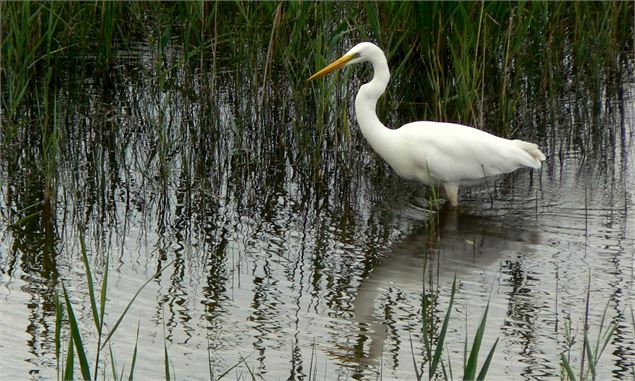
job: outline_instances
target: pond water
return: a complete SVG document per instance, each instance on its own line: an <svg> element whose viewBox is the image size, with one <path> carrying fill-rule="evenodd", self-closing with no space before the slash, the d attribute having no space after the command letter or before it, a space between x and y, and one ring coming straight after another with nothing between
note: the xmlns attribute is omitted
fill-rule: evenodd
<svg viewBox="0 0 635 381"><path fill-rule="evenodd" d="M64 119L66 145L60 148L54 201L43 202L46 179L28 169L29 151L17 149L14 164L2 165L0 269L0 368L6 379L55 379L55 311L52 298L63 282L70 296L92 359L97 345L80 246L80 232L84 235L96 282L109 266L106 323L111 328L137 290L161 267L170 265L143 289L110 342L118 369L129 369L138 329L138 354L135 375L142 380L163 378L164 344L177 379L205 379L228 372L227 379L260 379L414 379L424 359L422 303L432 305L437 330L448 308L453 278L458 281L443 361L449 357L455 376L461 372L465 339L471 343L488 301L490 305L480 362L496 339L500 339L487 379L558 379L561 375L560 353L570 354L574 368L579 369L585 314L594 344L606 306L606 319L617 326L599 362L600 378L630 378L635 361L635 336L629 311L635 302L633 291L635 250L635 174L634 105L631 91L596 120L579 120L563 111L566 123L599 123L608 135L586 151L573 148L556 137L538 141L549 157L541 170L521 171L461 194L461 207L432 212L424 186L397 178L360 138L344 152L316 138L317 151L301 150L283 128L299 111L269 108L246 96L235 74L212 79L207 72L194 73L188 90L156 89L154 64L143 49L132 62L123 62L105 84L93 79L81 84L86 99L75 109L62 94L59 102L73 109ZM200 100L209 84L219 87L214 99ZM570 327L575 341L568 353L566 328ZM281 103L289 94L277 94Z"/></svg>

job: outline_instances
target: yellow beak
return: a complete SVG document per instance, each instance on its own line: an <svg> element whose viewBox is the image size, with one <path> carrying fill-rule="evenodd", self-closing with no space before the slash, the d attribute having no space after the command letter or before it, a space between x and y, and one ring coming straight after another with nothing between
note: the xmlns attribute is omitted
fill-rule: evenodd
<svg viewBox="0 0 635 381"><path fill-rule="evenodd" d="M319 78L327 74L332 71L340 68L344 66L344 65L355 57L352 55L345 55L330 64L314 74L308 78L308 82L309 81Z"/></svg>

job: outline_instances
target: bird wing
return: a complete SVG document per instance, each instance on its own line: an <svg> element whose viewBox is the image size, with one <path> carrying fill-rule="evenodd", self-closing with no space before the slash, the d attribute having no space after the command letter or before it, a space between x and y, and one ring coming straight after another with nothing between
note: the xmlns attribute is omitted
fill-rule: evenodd
<svg viewBox="0 0 635 381"><path fill-rule="evenodd" d="M474 128L456 124L429 122L415 122L403 126L404 132L403 136L406 140L415 165L428 172L427 176L439 182L471 182L480 180L484 178L510 172L520 167L536 167L536 160L527 152L511 140L501 138Z"/></svg>

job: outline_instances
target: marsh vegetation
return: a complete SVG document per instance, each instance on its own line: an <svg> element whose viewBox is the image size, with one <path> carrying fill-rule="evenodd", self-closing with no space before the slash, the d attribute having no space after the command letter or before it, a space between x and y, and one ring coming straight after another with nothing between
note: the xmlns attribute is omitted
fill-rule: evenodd
<svg viewBox="0 0 635 381"><path fill-rule="evenodd" d="M320 3L298 2L0 2L0 237L0 352L0 367L9 378L47 379L69 375L109 379L134 373L138 378L387 379L427 377L435 360L437 377L460 378L488 301L489 305L478 368L498 339L488 374L493 378L629 378L633 375L635 336L632 316L635 246L634 193L633 2L396 2ZM538 142L549 158L540 171L517 173L463 193L464 206L456 212L434 209L423 186L400 179L369 149L356 126L351 100L371 69L345 70L320 82L306 83L307 77L361 40L371 40L386 50L393 78L377 112L390 127L421 119L461 122L501 135ZM87 362L68 369L68 358L80 359L74 337L82 337ZM446 315L445 345L438 361L435 354Z"/></svg>

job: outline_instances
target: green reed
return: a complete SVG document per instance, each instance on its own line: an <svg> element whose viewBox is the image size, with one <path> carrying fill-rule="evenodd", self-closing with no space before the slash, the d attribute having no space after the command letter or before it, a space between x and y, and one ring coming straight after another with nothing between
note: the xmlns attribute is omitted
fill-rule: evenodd
<svg viewBox="0 0 635 381"><path fill-rule="evenodd" d="M560 354L561 365L563 370L562 379L571 380L597 380L597 370L600 359L610 341L613 339L618 325L614 322L607 322L607 315L608 309L614 298L615 293L608 298L599 323L595 344L592 343L589 332L590 325L589 318L589 305L591 302L591 275L589 271L589 276L585 308L582 350L580 361L579 372L575 373L574 366L571 362L571 353L575 340L571 330L570 321L565 323L565 335L566 351ZM635 329L635 319L633 322L633 329ZM632 315L632 308L631 306L631 317Z"/></svg>
<svg viewBox="0 0 635 381"><path fill-rule="evenodd" d="M444 363L443 358L443 352L446 345L448 329L452 310L454 306L457 286L456 287L456 276L452 284L447 310L440 329L437 333L433 323L431 307L425 297L422 306L423 326L424 362L418 365L412 348L414 368L417 380L423 379L424 374L423 370L424 364L428 362L428 379L432 380L439 376L446 380L452 380L454 372L449 354ZM478 360L482 342L485 334L485 329L489 308L489 300L478 328L472 341L472 346L468 352L468 339L466 334L464 345L463 380L484 380L488 371L498 343L498 337L490 349L480 369L478 367Z"/></svg>
<svg viewBox="0 0 635 381"><path fill-rule="evenodd" d="M95 358L92 364L93 371L91 373L91 362L88 356L89 348L86 347L84 338L80 330L80 322L76 316L69 294L64 284L62 282L63 302L56 294L55 301L56 311L55 344L58 372L58 378L65 380L73 379L75 371L75 357L79 362L81 377L85 380L97 380L101 363L101 353L108 343L111 356L111 366L113 370L113 375L117 375L110 345L110 340L115 333L137 297L146 286L163 272L172 262L161 268L138 289L124 309L118 319L109 329L107 335L104 329L105 325L106 303L108 290L109 256L106 257L99 292L97 294L89 258L83 235L80 234L80 246L82 259L85 271L93 323L94 323L98 341L95 350ZM62 333L65 328L64 320L68 321L69 341L66 345L66 360L63 360L63 337ZM137 350L137 345L135 341L135 345L129 379L133 379ZM167 346L165 359L167 376L169 374L168 367ZM123 370L120 375L123 379Z"/></svg>
<svg viewBox="0 0 635 381"><path fill-rule="evenodd" d="M20 106L46 76L47 68L53 68L48 80L54 89L63 86L57 79L70 60L78 73L86 70L74 57L91 56L97 73L105 73L114 65L117 52L130 48L135 40L144 39L157 46L160 56L167 47L180 57L173 63L180 66L195 63L201 71L231 66L248 80L247 88L256 103L253 108L261 116L268 106L267 99L274 97L270 84L286 83L290 91L280 93L294 105L293 119L300 120L313 115L317 136L311 140L304 125L297 123L293 131L302 143L323 139L346 143L351 137L349 103L352 89L342 86L353 74L342 74L344 81L336 81L331 89L316 88L312 95L303 79L359 40L372 39L386 50L394 78L388 94L380 105L380 112L397 125L415 119L459 121L507 135L542 135L547 126L540 123L538 132L524 128L525 101L541 102L557 88L597 100L609 84L605 81L607 70L620 71L620 55L632 49L632 2L574 3L566 6L559 3L460 3L456 2L323 4L301 3L160 3L156 2L122 3L2 3L2 50L4 63L2 71L2 104L9 117L21 115ZM564 79L570 72L577 78L572 88ZM323 128L333 122L342 128L328 133ZM3 134L15 127L15 123L3 123ZM159 69L156 78L161 82L168 79ZM402 116L394 117L395 107Z"/></svg>

